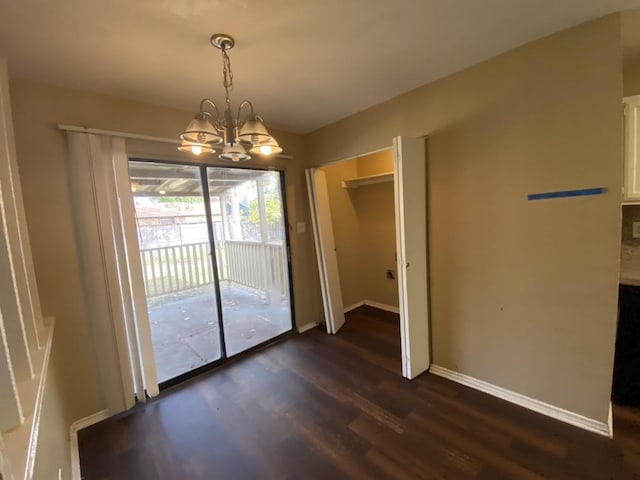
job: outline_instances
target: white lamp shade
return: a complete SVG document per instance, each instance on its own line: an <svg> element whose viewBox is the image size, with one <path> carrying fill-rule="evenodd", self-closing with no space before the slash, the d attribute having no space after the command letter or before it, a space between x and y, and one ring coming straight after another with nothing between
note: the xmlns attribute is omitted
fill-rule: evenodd
<svg viewBox="0 0 640 480"><path fill-rule="evenodd" d="M203 144L209 143L214 144L222 143L223 140L221 136L212 124L208 120L206 115L200 112L195 117L188 125L184 132L180 137L181 139L192 143Z"/></svg>
<svg viewBox="0 0 640 480"><path fill-rule="evenodd" d="M271 137L263 123L262 118L256 114L252 114L242 126L238 136L241 141L250 143L254 145L261 143L267 142Z"/></svg>
<svg viewBox="0 0 640 480"><path fill-rule="evenodd" d="M220 159L228 161L237 162L249 160L251 157L246 152L245 148L239 143L231 144L227 143L224 147L222 152L219 156Z"/></svg>

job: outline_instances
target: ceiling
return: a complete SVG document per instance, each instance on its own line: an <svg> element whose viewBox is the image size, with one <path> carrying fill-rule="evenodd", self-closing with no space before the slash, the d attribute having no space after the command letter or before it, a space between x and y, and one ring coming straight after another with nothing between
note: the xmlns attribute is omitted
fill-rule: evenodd
<svg viewBox="0 0 640 480"><path fill-rule="evenodd" d="M208 42L210 34L223 31L236 37L236 46L230 54L235 80L232 99L236 105L245 97L251 100L270 126L298 133L310 131L540 37L618 10L640 7L639 0L221 0L0 0L0 55L7 57L11 76L195 111L201 97L223 98L220 55Z"/></svg>

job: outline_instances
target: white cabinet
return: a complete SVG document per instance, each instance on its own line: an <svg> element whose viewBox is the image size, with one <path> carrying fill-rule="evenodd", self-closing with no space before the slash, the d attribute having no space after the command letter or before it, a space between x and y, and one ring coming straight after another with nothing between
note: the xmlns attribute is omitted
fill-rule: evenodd
<svg viewBox="0 0 640 480"><path fill-rule="evenodd" d="M627 202L640 203L640 95L636 96L628 97L624 98L625 117L625 172L623 201Z"/></svg>

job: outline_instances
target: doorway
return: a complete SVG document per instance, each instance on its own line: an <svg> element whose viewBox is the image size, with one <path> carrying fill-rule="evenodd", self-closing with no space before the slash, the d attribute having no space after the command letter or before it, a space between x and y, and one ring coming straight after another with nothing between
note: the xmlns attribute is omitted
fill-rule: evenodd
<svg viewBox="0 0 640 480"><path fill-rule="evenodd" d="M293 330L288 237L282 171L223 167L141 160L129 160L129 175L135 210L139 248L156 372L160 389L165 388L219 364L226 359L259 347Z"/></svg>
<svg viewBox="0 0 640 480"><path fill-rule="evenodd" d="M314 234L327 333L336 335L345 323L345 313L364 305L399 313L402 375L411 379L428 369L430 364L429 302L427 252L426 151L424 139L395 137L392 148L361 155L306 171Z"/></svg>

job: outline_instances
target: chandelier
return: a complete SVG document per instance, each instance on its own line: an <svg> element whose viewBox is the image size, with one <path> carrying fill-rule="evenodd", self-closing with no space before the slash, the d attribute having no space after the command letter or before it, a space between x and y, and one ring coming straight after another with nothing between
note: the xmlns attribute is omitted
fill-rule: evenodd
<svg viewBox="0 0 640 480"><path fill-rule="evenodd" d="M277 142L268 132L261 117L255 113L252 103L247 100L241 102L235 116L231 106L230 93L233 87L233 74L229 57L227 51L234 47L235 41L231 36L224 34L213 34L210 39L211 44L221 50L223 67L223 84L225 92L225 110L221 114L216 104L211 99L206 98L201 101L199 111L180 136L182 143L177 150L192 153L196 155L215 153L214 147L221 146L220 159L235 162L250 160L252 154L268 155L281 153L282 149Z"/></svg>

